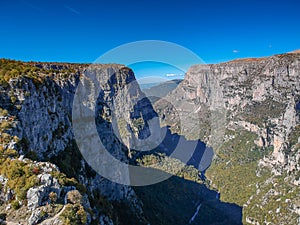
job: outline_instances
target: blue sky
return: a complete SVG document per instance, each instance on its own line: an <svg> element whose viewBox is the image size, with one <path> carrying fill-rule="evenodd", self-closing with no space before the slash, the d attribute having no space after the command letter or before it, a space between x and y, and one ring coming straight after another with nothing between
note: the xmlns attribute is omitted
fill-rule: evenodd
<svg viewBox="0 0 300 225"><path fill-rule="evenodd" d="M3 0L0 4L0 57L29 61L92 62L107 51L118 46L129 42L143 40L162 40L176 43L190 49L198 55L207 63L216 63L236 58L265 56L300 49L300 4L298 0L273 1L243 0L212 0L208 1L194 0L166 0L162 1L148 0L85 0Z"/></svg>

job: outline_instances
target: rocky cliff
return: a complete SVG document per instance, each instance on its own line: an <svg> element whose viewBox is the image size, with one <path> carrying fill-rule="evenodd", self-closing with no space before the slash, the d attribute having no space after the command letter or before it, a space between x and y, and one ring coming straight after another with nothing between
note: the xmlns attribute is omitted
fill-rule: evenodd
<svg viewBox="0 0 300 225"><path fill-rule="evenodd" d="M117 64L99 65L48 63L27 63L10 60L0 59L0 66L0 180L0 224L100 224L105 225L122 224L214 224L241 224L241 207L220 201L215 191L209 189L200 178L198 170L192 166L187 166L179 160L168 156L181 142L181 154L176 155L188 159L190 152L194 151L188 147L196 147L197 153L193 155L190 165L198 166L205 149L205 144L199 141L189 141L177 135L173 135L168 131L163 141L161 132L168 129L161 129L157 115L150 102L140 90L133 73L129 68ZM133 188L127 184L135 185L149 176L136 176L128 164L141 166L157 175L167 178L175 176L158 184ZM108 161L112 158L128 166L115 166ZM117 179L118 183L110 181Z"/></svg>
<svg viewBox="0 0 300 225"><path fill-rule="evenodd" d="M114 183L98 175L84 160L77 147L72 128L72 107L75 91L89 65L48 63L25 63L1 59L1 74L0 98L1 112L1 167L0 171L1 193L1 219L15 222L20 221L25 224L35 224L44 220L43 224L84 224L88 223L107 224L130 224L131 219L138 224L148 223L143 215L140 201L132 188ZM132 121L142 117L145 121L145 126L139 129L140 135L147 135L147 118L156 113L152 109L150 102L143 102L143 107L131 110L126 110L130 105L130 99L143 93L136 87L134 93L130 93L123 88L135 78L132 71L121 65L98 65L93 69L98 77L100 87L105 90L105 95L90 97L99 104L112 102L121 89L127 97L127 103L122 105L123 115L130 126L135 127ZM117 158L121 158L128 161L128 148L122 144L115 136L107 135L107 142L114 143L112 154ZM111 115L105 113L108 109L99 107L96 113L101 121L99 128L106 126L102 120L107 121ZM106 127L107 133L111 134L114 132ZM76 200L69 200L75 195Z"/></svg>
<svg viewBox="0 0 300 225"><path fill-rule="evenodd" d="M240 224L242 215L244 224L297 224L300 215L299 182L299 164L300 128L299 124L300 96L299 92L300 54L296 52L258 59L243 59L215 65L196 65L191 67L183 81L167 96L155 102L154 108L136 84L133 71L121 65L98 65L47 63L26 63L2 59L0 61L0 191L0 220L13 224L19 222L26 224L185 224ZM91 116L101 142L110 155L122 162L162 170L176 176L161 183L146 187L133 187L117 184L99 175L94 169L106 167L98 157L90 157L103 151L93 143L91 127L85 126L90 118L81 117L78 124L78 111ZM198 167L204 154L205 143L216 151L214 161L205 174L206 180L200 180L199 173L193 166L184 166L180 160L168 157L170 146L176 148L179 138L188 146L197 146L189 164ZM82 106L72 112L76 90L79 86L88 87L81 97ZM168 132L166 138L162 141L158 121L152 119L160 115L161 126L168 125L173 133ZM150 146L161 142L154 152L137 154L137 149ZM79 140L74 138L74 120L81 133ZM95 164L92 169L83 157L85 152ZM83 152L78 149L82 143L92 147ZM115 176L121 173L120 167L110 172ZM152 135L152 139L141 146L138 140L146 140ZM157 129L151 130L153 123ZM126 180L133 178L127 175Z"/></svg>
<svg viewBox="0 0 300 225"><path fill-rule="evenodd" d="M191 139L199 138L213 147L216 152L214 163L207 172L207 176L212 186L220 191L222 200L236 203L243 207L243 222L249 224L297 224L300 214L299 196L300 168L299 108L300 102L300 53L294 52L286 54L275 55L271 57L242 59L214 65L195 65L189 69L183 82L163 100L159 101L154 105L161 117L162 122L171 126L173 131L182 134ZM170 107L165 107L170 103L176 107L176 112ZM181 129L180 124L184 123L188 129ZM194 118L188 120L180 119L187 117ZM193 120L200 123L192 123Z"/></svg>

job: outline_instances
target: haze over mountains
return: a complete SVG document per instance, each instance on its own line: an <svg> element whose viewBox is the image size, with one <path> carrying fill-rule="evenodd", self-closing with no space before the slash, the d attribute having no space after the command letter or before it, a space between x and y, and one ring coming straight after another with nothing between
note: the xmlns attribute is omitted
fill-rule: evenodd
<svg viewBox="0 0 300 225"><path fill-rule="evenodd" d="M147 95L145 96L153 96L160 97L160 98L165 96L177 87L182 81L182 79L174 79L172 80L158 83L154 83L150 84L151 85L149 88L149 85L142 85L141 86L142 91Z"/></svg>

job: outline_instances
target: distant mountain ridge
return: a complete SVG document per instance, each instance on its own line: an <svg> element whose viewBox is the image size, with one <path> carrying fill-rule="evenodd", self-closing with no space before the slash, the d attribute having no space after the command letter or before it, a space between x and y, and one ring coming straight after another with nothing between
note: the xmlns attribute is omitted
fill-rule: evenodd
<svg viewBox="0 0 300 225"><path fill-rule="evenodd" d="M173 80L167 81L159 83L156 84L151 86L150 88L141 86L142 91L148 96L153 96L158 97L160 98L165 96L168 94L178 86L183 80L184 79L175 79Z"/></svg>

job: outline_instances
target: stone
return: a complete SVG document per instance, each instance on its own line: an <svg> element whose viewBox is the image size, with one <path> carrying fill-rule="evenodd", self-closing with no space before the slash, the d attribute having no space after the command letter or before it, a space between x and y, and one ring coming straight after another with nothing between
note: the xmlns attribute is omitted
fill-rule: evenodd
<svg viewBox="0 0 300 225"><path fill-rule="evenodd" d="M107 216L106 215L102 215L99 217L100 225L114 225L113 221Z"/></svg>
<svg viewBox="0 0 300 225"><path fill-rule="evenodd" d="M28 225L34 225L38 223L41 218L41 210L39 209L35 209L37 210L33 210L31 215L28 220Z"/></svg>

